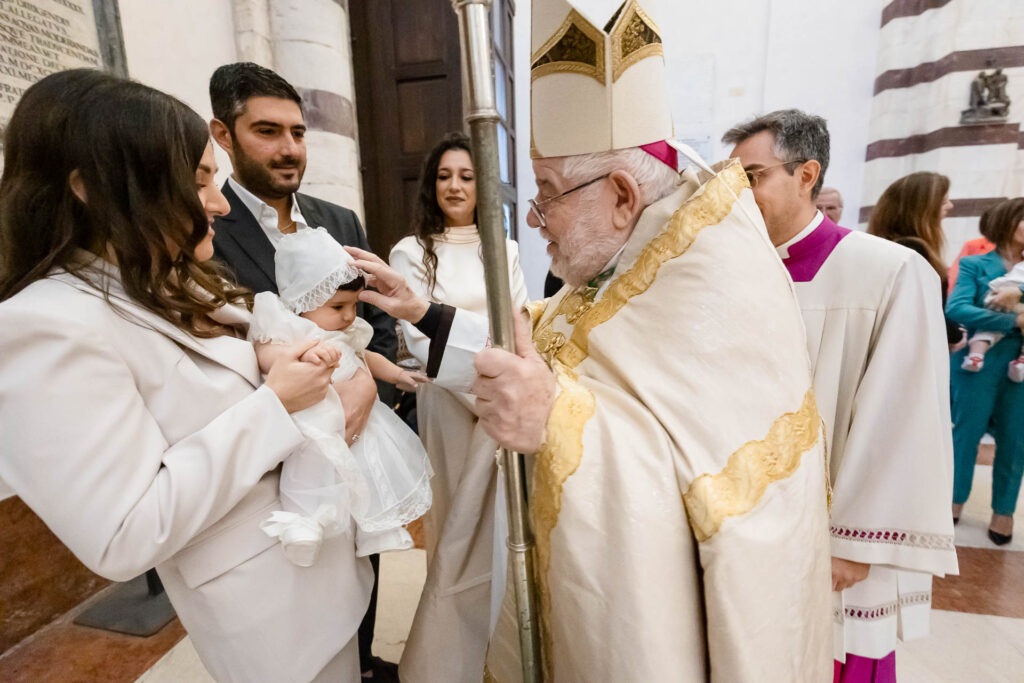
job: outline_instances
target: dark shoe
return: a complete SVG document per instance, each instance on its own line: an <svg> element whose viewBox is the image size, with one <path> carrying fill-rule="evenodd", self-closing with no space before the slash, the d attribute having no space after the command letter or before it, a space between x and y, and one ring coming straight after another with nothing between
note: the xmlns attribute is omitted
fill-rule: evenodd
<svg viewBox="0 0 1024 683"><path fill-rule="evenodd" d="M370 669L362 671L362 681L372 681L375 683L399 683L398 665L394 663L386 661L376 656L372 656Z"/></svg>
<svg viewBox="0 0 1024 683"><path fill-rule="evenodd" d="M953 525L957 525L960 519L961 513L962 515L963 503L959 504L953 503L951 512L952 512Z"/></svg>
<svg viewBox="0 0 1024 683"><path fill-rule="evenodd" d="M1012 539L1012 534L1006 535L998 533L988 528L988 535L991 541L998 546L1007 545Z"/></svg>

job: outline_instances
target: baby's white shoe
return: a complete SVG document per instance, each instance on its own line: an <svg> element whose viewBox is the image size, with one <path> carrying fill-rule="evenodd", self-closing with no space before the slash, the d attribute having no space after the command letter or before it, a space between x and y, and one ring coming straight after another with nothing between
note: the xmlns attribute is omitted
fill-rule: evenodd
<svg viewBox="0 0 1024 683"><path fill-rule="evenodd" d="M309 567L316 563L323 540L323 529L315 521L310 525L297 525L286 530L280 537L282 548L285 555L293 564L303 567Z"/></svg>
<svg viewBox="0 0 1024 683"><path fill-rule="evenodd" d="M1014 360L1009 363L1007 375L1011 382L1018 383L1024 382L1024 355Z"/></svg>
<svg viewBox="0 0 1024 683"><path fill-rule="evenodd" d="M297 566L306 567L312 566L316 562L324 537L324 527L337 517L333 506L322 506L313 516L303 516L293 512L275 511L271 516L261 523L260 528L268 535L279 540L283 551L288 560Z"/></svg>
<svg viewBox="0 0 1024 683"><path fill-rule="evenodd" d="M977 353L968 353L964 358L961 367L965 370L971 372L978 372L984 367L984 355Z"/></svg>

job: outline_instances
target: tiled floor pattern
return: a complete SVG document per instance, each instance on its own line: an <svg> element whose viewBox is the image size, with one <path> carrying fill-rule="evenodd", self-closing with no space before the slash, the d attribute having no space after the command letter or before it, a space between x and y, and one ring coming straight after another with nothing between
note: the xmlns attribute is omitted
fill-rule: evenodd
<svg viewBox="0 0 1024 683"><path fill-rule="evenodd" d="M968 682L973 683L1021 683L1024 679L1024 533L1024 500L1019 504L1015 520L1017 532L1012 543L999 549L987 539L986 530L989 521L992 471L991 454L982 449L978 465L975 471L974 487L956 530L960 575L934 580L933 608L930 637L901 644L897 651L897 672L900 683Z"/></svg>

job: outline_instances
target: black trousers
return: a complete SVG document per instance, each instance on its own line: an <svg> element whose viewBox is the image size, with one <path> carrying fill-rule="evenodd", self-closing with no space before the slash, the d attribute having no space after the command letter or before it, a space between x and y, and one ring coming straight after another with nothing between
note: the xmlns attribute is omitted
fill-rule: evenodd
<svg viewBox="0 0 1024 683"><path fill-rule="evenodd" d="M372 668L372 644L374 636L379 578L379 554L374 554L369 556L373 571L374 578L369 605L366 613L358 629L358 640L360 667L361 672L366 672Z"/></svg>

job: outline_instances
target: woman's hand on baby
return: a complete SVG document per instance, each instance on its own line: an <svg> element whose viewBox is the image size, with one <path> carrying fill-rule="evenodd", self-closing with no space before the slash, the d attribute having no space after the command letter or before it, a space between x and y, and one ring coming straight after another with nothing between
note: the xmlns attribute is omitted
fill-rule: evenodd
<svg viewBox="0 0 1024 683"><path fill-rule="evenodd" d="M991 309L1009 312L1013 312L1018 304L1020 304L1022 292L1019 286L1014 285L999 288L995 291L988 305Z"/></svg>
<svg viewBox="0 0 1024 683"><path fill-rule="evenodd" d="M332 345L326 344L319 341L316 345L306 351L300 358L301 361L320 365L336 366L342 356L341 351Z"/></svg>
<svg viewBox="0 0 1024 683"><path fill-rule="evenodd" d="M418 371L402 370L398 373L394 383L397 388L406 392L415 392L423 384L433 382L425 373Z"/></svg>
<svg viewBox="0 0 1024 683"><path fill-rule="evenodd" d="M370 412L377 398L377 388L373 379L365 369L359 369L349 379L335 383L334 386L341 399L345 414L346 442L351 445L355 437L361 434L365 428Z"/></svg>
<svg viewBox="0 0 1024 683"><path fill-rule="evenodd" d="M267 373L265 384L277 395L282 404L289 413L294 413L316 404L326 396L334 366L321 363L304 362L301 358L319 342L307 340L289 346L279 355Z"/></svg>

